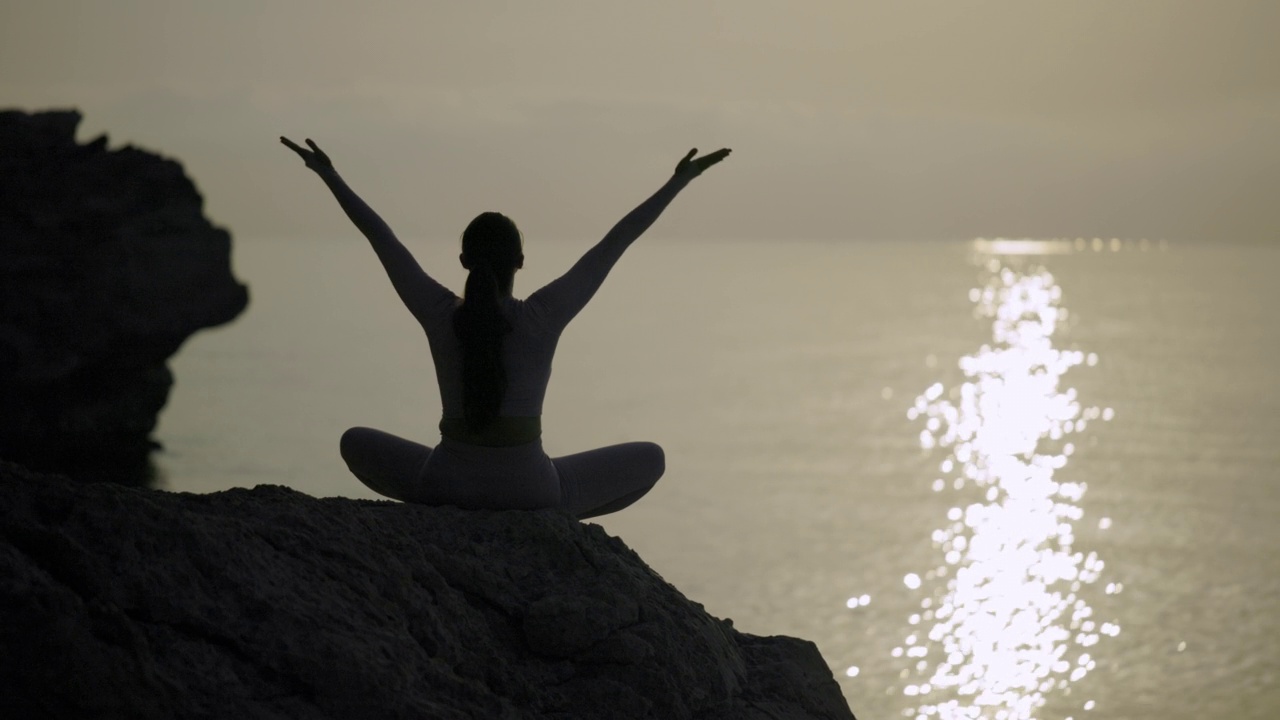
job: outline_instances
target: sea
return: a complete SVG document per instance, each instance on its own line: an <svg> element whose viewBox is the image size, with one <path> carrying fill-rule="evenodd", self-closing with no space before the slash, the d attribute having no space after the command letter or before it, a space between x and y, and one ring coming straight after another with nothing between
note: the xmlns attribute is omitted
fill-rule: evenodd
<svg viewBox="0 0 1280 720"><path fill-rule="evenodd" d="M985 238L960 241L676 241L656 234L635 244L561 340L544 412L544 444L553 456L629 440L653 440L666 448L667 472L652 492L631 508L596 520L687 596L747 634L799 636L816 642L859 719L1275 718L1280 701L1280 247L1131 238ZM343 430L363 424L434 445L440 405L425 336L391 290L373 253L358 235L327 238L235 238L234 271L250 288L251 304L241 319L192 337L171 362L177 381L155 435L161 488L197 493L275 483L317 496L376 497L349 474L337 451ZM515 294L522 296L562 273L592 241L529 239ZM463 287L456 238L407 241L426 269L451 288Z"/></svg>

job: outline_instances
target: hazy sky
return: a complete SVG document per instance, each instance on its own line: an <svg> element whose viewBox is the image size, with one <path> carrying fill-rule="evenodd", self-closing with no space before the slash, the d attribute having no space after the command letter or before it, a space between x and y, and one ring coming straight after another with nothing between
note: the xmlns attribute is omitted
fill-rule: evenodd
<svg viewBox="0 0 1280 720"><path fill-rule="evenodd" d="M180 159L206 196L209 215L241 237L348 233L326 191L276 139L279 134L318 139L350 182L405 236L456 237L471 215L492 208L512 214L530 239L548 235L593 239L660 184L687 148L733 147L736 153L684 195L654 232L677 237L966 238L975 236L1102 237L1280 241L1280 2L1219 0L979 2L697 0L484 2L275 2L240 0L24 0L0 8L0 106L29 109L74 106L85 112L82 140L107 131L115 144L130 142Z"/></svg>

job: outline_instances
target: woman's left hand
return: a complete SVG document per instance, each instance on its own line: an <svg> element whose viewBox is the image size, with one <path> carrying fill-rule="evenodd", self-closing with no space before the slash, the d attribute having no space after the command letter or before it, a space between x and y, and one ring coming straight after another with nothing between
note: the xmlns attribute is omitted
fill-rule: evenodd
<svg viewBox="0 0 1280 720"><path fill-rule="evenodd" d="M333 171L334 167L329 157L309 138L305 140L310 149L303 148L282 135L279 140L303 159L307 167L318 173L328 171Z"/></svg>

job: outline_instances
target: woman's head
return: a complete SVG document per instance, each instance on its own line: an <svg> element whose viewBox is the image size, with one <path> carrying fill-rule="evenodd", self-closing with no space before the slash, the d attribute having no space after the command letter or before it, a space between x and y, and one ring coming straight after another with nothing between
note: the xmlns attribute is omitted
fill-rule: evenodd
<svg viewBox="0 0 1280 720"><path fill-rule="evenodd" d="M463 303L454 313L453 327L460 344L465 418L469 429L480 432L497 417L506 389L506 372L502 360L503 337L512 328L502 312L501 299L511 293L514 272L523 265L522 241L516 225L506 216L495 212L485 212L476 217L463 232L461 262L470 271L466 284Z"/></svg>
<svg viewBox="0 0 1280 720"><path fill-rule="evenodd" d="M500 280L506 279L506 291L510 293L510 282L515 270L523 266L522 238L514 222L508 217L500 213L489 211L476 216L468 225L462 235L462 251L460 257L462 265L470 271L482 265L488 265Z"/></svg>

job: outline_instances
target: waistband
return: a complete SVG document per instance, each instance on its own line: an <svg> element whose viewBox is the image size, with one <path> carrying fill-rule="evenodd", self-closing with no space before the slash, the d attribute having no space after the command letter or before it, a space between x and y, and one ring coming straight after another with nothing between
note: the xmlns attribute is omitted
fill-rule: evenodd
<svg viewBox="0 0 1280 720"><path fill-rule="evenodd" d="M468 428L464 418L442 418L439 427L442 436L463 443L491 447L508 447L527 444L539 440L541 436L541 417L509 417L499 416L480 432L473 432Z"/></svg>

